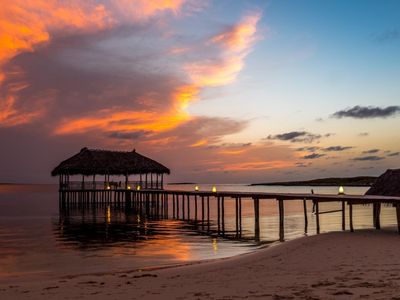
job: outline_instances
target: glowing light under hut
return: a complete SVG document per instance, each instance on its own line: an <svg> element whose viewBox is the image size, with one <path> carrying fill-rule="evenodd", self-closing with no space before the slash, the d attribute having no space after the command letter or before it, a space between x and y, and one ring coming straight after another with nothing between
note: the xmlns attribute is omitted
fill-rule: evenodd
<svg viewBox="0 0 400 300"><path fill-rule="evenodd" d="M216 186L213 186L212 188L212 192L215 193L217 192Z"/></svg>
<svg viewBox="0 0 400 300"><path fill-rule="evenodd" d="M195 187L195 191L199 191L199 186L196 185Z"/></svg>

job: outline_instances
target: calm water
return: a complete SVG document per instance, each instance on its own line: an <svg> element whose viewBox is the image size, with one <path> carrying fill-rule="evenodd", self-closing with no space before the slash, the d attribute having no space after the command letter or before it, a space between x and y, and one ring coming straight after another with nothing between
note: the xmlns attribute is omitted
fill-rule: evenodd
<svg viewBox="0 0 400 300"><path fill-rule="evenodd" d="M206 234L198 224L169 218L161 220L146 218L132 211L110 207L83 210L78 208L60 212L58 206L58 187L54 185L0 185L0 281L10 281L30 277L40 278L48 276L129 270L157 266L185 263L193 261L225 257L253 251L261 246L278 240L278 209L276 201L260 201L261 244L253 241L254 233L253 204L251 200L242 200L242 216L243 239L239 241ZM302 201L285 202L285 239L291 239L305 235ZM310 192L311 188L317 193L335 194L338 190L334 187L251 187L244 185L219 185L217 190L275 192ZM372 208L368 206L355 206L354 217L355 228L372 227ZM341 213L321 214L321 232L341 230ZM228 234L235 229L234 200L225 199L225 229ZM382 226L392 226L396 224L394 208L382 207ZM311 213L311 203L309 203L309 221L308 234L315 234L315 218ZM367 188L347 187L346 194L363 194ZM323 204L319 205L321 211L339 208L339 204ZM191 185L169 185L167 189L193 189ZM211 200L211 218L215 220L216 202ZM210 190L212 186L202 185L201 190Z"/></svg>

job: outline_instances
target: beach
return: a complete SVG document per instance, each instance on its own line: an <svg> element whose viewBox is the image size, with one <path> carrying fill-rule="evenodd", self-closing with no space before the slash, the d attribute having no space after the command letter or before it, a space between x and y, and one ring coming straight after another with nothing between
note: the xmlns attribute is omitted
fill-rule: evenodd
<svg viewBox="0 0 400 300"><path fill-rule="evenodd" d="M45 281L18 282L0 286L0 299L158 299L335 299L400 299L400 259L398 255L400 240L396 230L386 229L381 231L367 230L360 230L353 233L347 232L334 232L300 238L258 250L252 253L233 257L161 269L108 273L85 274L76 276L65 276Z"/></svg>

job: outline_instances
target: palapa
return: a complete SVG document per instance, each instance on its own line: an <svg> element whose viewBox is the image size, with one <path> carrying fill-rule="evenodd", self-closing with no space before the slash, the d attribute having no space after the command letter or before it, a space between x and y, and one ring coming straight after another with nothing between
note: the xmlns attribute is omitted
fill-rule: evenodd
<svg viewBox="0 0 400 300"><path fill-rule="evenodd" d="M51 173L52 176L63 175L107 175L120 175L151 174L170 174L170 170L166 167L158 162L136 152L136 150L130 151L115 151L91 149L85 147L78 153L60 163Z"/></svg>

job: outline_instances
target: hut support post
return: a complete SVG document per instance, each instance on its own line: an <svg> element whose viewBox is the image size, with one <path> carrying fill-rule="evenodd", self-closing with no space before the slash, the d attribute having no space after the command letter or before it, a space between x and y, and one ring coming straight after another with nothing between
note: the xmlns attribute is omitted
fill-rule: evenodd
<svg viewBox="0 0 400 300"><path fill-rule="evenodd" d="M158 179L159 175L157 172L156 177L156 189L159 189L159 177Z"/></svg>
<svg viewBox="0 0 400 300"><path fill-rule="evenodd" d="M279 239L281 242L284 241L284 203L282 199L276 199L278 200L279 208Z"/></svg>
<svg viewBox="0 0 400 300"><path fill-rule="evenodd" d="M161 174L161 189L163 189L163 174Z"/></svg>

